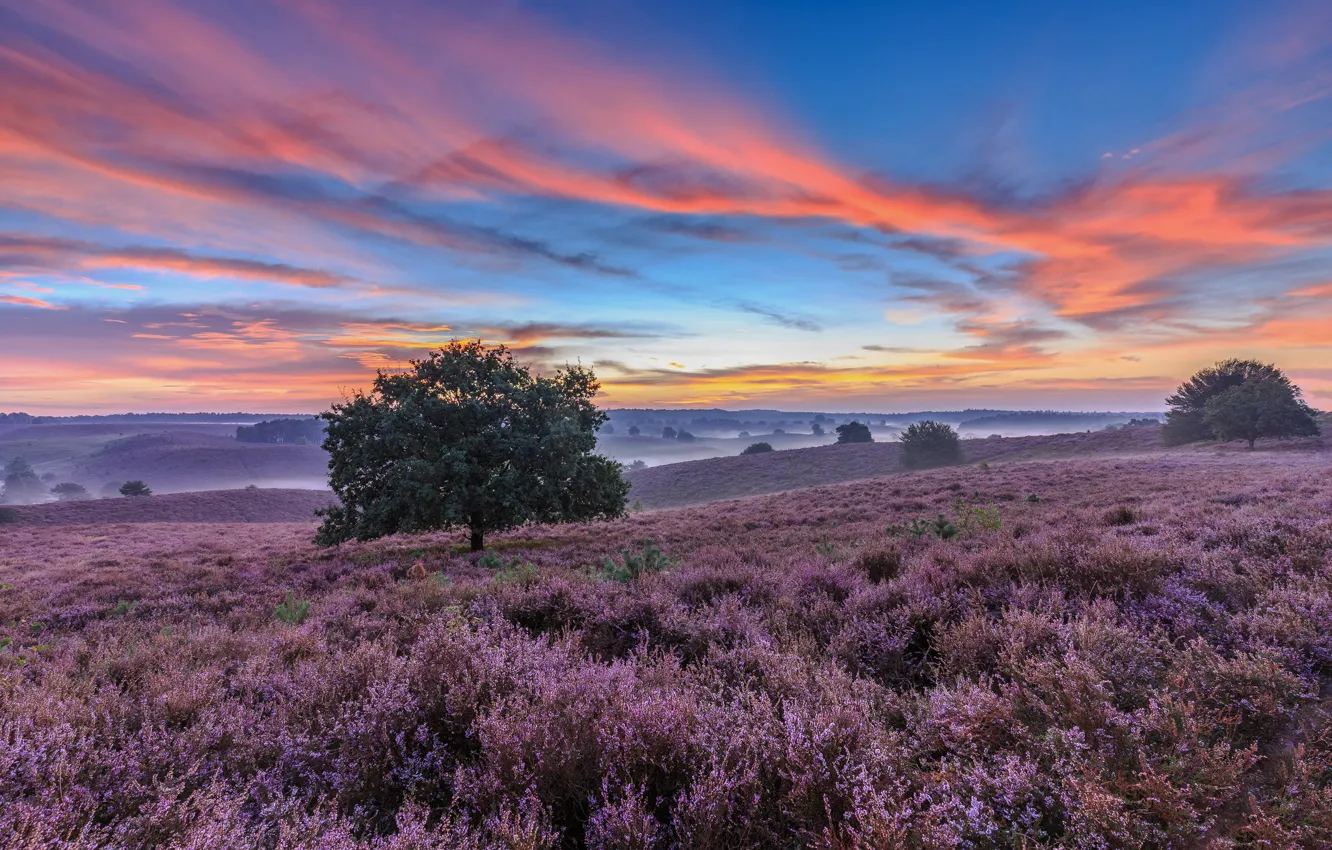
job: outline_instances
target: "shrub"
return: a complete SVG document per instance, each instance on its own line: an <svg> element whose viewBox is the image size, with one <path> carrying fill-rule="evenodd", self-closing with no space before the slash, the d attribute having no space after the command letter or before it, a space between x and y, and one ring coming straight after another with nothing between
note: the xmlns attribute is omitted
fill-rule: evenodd
<svg viewBox="0 0 1332 850"><path fill-rule="evenodd" d="M751 455L772 452L774 448L767 442L756 442L745 448L741 453L743 455Z"/></svg>
<svg viewBox="0 0 1332 850"><path fill-rule="evenodd" d="M311 603L305 600L299 601L295 600L293 592L288 591L285 600L274 608L274 615L278 620L290 624L298 625L304 622L308 615Z"/></svg>
<svg viewBox="0 0 1332 850"><path fill-rule="evenodd" d="M1130 525L1138 521L1140 517L1137 511L1129 505L1120 505L1107 510L1102 517L1102 521L1105 525L1112 526L1123 526Z"/></svg>
<svg viewBox="0 0 1332 850"><path fill-rule="evenodd" d="M904 430L901 437L901 465L907 469L919 469L960 463L962 459L960 439L956 431L948 424L928 420L913 423Z"/></svg>
<svg viewBox="0 0 1332 850"><path fill-rule="evenodd" d="M852 421L838 426L835 430L838 435L837 443L841 444L848 443L870 443L874 441L868 426L857 421Z"/></svg>
<svg viewBox="0 0 1332 850"><path fill-rule="evenodd" d="M619 562L608 556L599 566L592 568L591 572L594 578L624 583L636 582L644 575L663 571L675 565L669 557L665 555L652 539L647 539L642 542L642 553L635 553L627 548L621 550Z"/></svg>
<svg viewBox="0 0 1332 850"><path fill-rule="evenodd" d="M681 442L693 442L696 438L692 433L682 429L677 434L676 439Z"/></svg>
<svg viewBox="0 0 1332 850"><path fill-rule="evenodd" d="M857 568L861 570L869 581L876 584L893 579L900 573L902 565L902 553L895 549L887 549L860 554L855 563Z"/></svg>
<svg viewBox="0 0 1332 850"><path fill-rule="evenodd" d="M126 482L119 488L119 492L122 496L131 497L144 497L152 495L151 489L141 480L132 480Z"/></svg>
<svg viewBox="0 0 1332 850"><path fill-rule="evenodd" d="M628 434L631 436L639 436L641 433L641 429L636 425L631 425L628 430Z"/></svg>
<svg viewBox="0 0 1332 850"><path fill-rule="evenodd" d="M678 433L674 428L667 426L662 429L662 433L661 435L663 439L677 439Z"/></svg>
<svg viewBox="0 0 1332 850"><path fill-rule="evenodd" d="M647 465L645 461L641 459L636 459L628 465L628 470L634 471L647 468Z"/></svg>

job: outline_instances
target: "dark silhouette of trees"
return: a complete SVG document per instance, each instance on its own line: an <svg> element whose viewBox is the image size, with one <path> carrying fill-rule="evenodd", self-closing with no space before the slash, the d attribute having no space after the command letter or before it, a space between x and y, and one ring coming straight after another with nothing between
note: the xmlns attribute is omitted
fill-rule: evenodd
<svg viewBox="0 0 1332 850"><path fill-rule="evenodd" d="M744 449L741 453L743 455L751 455L771 452L775 449L767 442L755 442Z"/></svg>
<svg viewBox="0 0 1332 850"><path fill-rule="evenodd" d="M86 499L91 497L85 487L77 483L71 482L64 482L54 486L49 492L57 497L58 501L72 501Z"/></svg>
<svg viewBox="0 0 1332 850"><path fill-rule="evenodd" d="M323 446L330 454L330 484L342 504L325 509L316 541L324 546L352 539L367 540L394 533L460 528L469 530L472 551L482 550L486 533L508 530L530 522L564 522L616 517L624 514L628 488L618 463L595 453L596 430L607 418L591 402L600 387L591 370L573 366L550 377L534 377L502 346L487 348L477 341L454 342L399 374L379 373L369 396L359 392L322 415L329 424Z"/></svg>
<svg viewBox="0 0 1332 850"><path fill-rule="evenodd" d="M868 425L853 420L842 425L837 426L835 430L838 435L837 441L839 444L846 443L869 443L874 441Z"/></svg>
<svg viewBox="0 0 1332 850"><path fill-rule="evenodd" d="M122 496L131 497L144 497L152 495L151 489L141 480L133 480L125 482L119 489Z"/></svg>
<svg viewBox="0 0 1332 850"><path fill-rule="evenodd" d="M667 426L662 429L662 437L665 439L676 439L678 435L677 431L673 427Z"/></svg>
<svg viewBox="0 0 1332 850"><path fill-rule="evenodd" d="M1277 366L1258 361L1232 358L1202 369L1181 385L1166 401L1169 408L1162 431L1162 440L1167 445L1180 445L1193 442L1217 439L1218 435L1205 420L1205 407L1210 400L1231 389L1250 381L1269 381L1286 389L1294 399L1299 400L1300 392Z"/></svg>
<svg viewBox="0 0 1332 850"><path fill-rule="evenodd" d="M1263 437L1278 438L1319 435L1320 431L1313 412L1298 396L1292 385L1268 378L1245 381L1210 398L1203 408L1202 422L1218 440L1227 441L1238 439L1246 440L1250 449L1254 448L1256 440Z"/></svg>
<svg viewBox="0 0 1332 850"><path fill-rule="evenodd" d="M13 504L25 504L40 501L44 498L46 489L41 480L29 463L23 457L15 457L4 467L3 484L3 492L0 501Z"/></svg>
<svg viewBox="0 0 1332 850"><path fill-rule="evenodd" d="M690 432L682 429L676 434L676 439L681 442L692 442L697 438Z"/></svg>
<svg viewBox="0 0 1332 850"><path fill-rule="evenodd" d="M631 425L628 430L628 434L631 436L639 436L641 433L641 429L636 425Z"/></svg>
<svg viewBox="0 0 1332 850"><path fill-rule="evenodd" d="M825 434L825 431L821 424L816 423L811 426L811 433L816 436L821 436Z"/></svg>
<svg viewBox="0 0 1332 850"><path fill-rule="evenodd" d="M901 434L901 465L907 469L919 469L960 463L962 459L960 439L956 431L947 424L930 420L910 424Z"/></svg>

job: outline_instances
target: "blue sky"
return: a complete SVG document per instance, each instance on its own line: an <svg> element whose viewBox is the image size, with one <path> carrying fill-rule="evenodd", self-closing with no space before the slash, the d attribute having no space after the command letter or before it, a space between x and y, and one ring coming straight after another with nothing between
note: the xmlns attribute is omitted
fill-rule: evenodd
<svg viewBox="0 0 1332 850"><path fill-rule="evenodd" d="M76 0L0 4L0 410L315 409L452 337L505 344L543 371L574 361L596 366L609 405L909 409L970 406L1149 409L1194 368L1227 356L1256 356L1286 366L1314 403L1332 404L1332 168L1332 11L1321 3L698 3L542 3Z"/></svg>

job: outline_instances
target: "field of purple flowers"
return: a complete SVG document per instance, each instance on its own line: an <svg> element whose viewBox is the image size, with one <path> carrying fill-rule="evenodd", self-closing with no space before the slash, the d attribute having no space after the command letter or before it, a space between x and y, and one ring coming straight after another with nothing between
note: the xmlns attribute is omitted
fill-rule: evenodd
<svg viewBox="0 0 1332 850"><path fill-rule="evenodd" d="M0 525L0 844L11 847L666 848L1332 847L1332 453L1163 453L1149 458L972 465L633 516L610 524L531 529L501 537L483 559L459 551L459 536L435 535L316 550L312 524Z"/></svg>

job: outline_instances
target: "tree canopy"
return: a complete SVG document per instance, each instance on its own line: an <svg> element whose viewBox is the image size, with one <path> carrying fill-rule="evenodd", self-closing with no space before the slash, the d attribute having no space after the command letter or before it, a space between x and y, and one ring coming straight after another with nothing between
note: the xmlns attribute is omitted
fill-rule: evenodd
<svg viewBox="0 0 1332 850"><path fill-rule="evenodd" d="M1162 431L1162 440L1168 445L1180 445L1193 442L1217 439L1218 435L1205 419L1205 409L1208 402L1215 397L1248 381L1269 381L1286 389L1297 400L1301 394L1278 367L1255 360L1231 358L1200 370L1182 384L1166 401L1169 408Z"/></svg>
<svg viewBox="0 0 1332 850"><path fill-rule="evenodd" d="M774 450L771 444L767 442L755 442L746 447L741 453L743 455L750 455L771 452Z"/></svg>
<svg viewBox="0 0 1332 850"><path fill-rule="evenodd" d="M874 441L868 426L857 421L852 421L836 427L837 443L869 443Z"/></svg>
<svg viewBox="0 0 1332 850"><path fill-rule="evenodd" d="M72 501L86 499L90 497L88 491L83 485L73 482L64 482L58 484L51 488L49 492L57 497L58 501Z"/></svg>
<svg viewBox="0 0 1332 850"><path fill-rule="evenodd" d="M144 497L152 495L151 489L141 480L132 480L124 483L119 489L120 494L127 497Z"/></svg>
<svg viewBox="0 0 1332 850"><path fill-rule="evenodd" d="M956 431L949 424L928 420L909 424L901 434L901 465L908 469L917 469L961 463L962 458L960 439Z"/></svg>
<svg viewBox="0 0 1332 850"><path fill-rule="evenodd" d="M260 443L278 443L317 444L322 440L324 423L317 418L300 419L294 418L285 418L260 422L251 426L237 426L236 439L241 442Z"/></svg>
<svg viewBox="0 0 1332 850"><path fill-rule="evenodd" d="M378 373L371 394L357 393L321 416L329 422L323 446L330 454L330 483L341 503L325 510L316 541L327 546L350 539L365 540L395 533L460 528L469 529L472 550L482 550L486 533L515 528L529 522L564 522L616 517L624 513L628 487L616 462L595 454L597 428L608 418L591 403L599 387L592 370L572 366L549 377L532 376L504 346L489 348L476 341L453 342L399 374Z"/></svg>
<svg viewBox="0 0 1332 850"><path fill-rule="evenodd" d="M1298 391L1288 384L1267 378L1247 380L1210 398L1203 408L1202 422L1220 440L1226 441L1238 439L1246 440L1251 450L1257 439L1265 437L1317 436L1320 432L1312 410L1297 395Z"/></svg>

